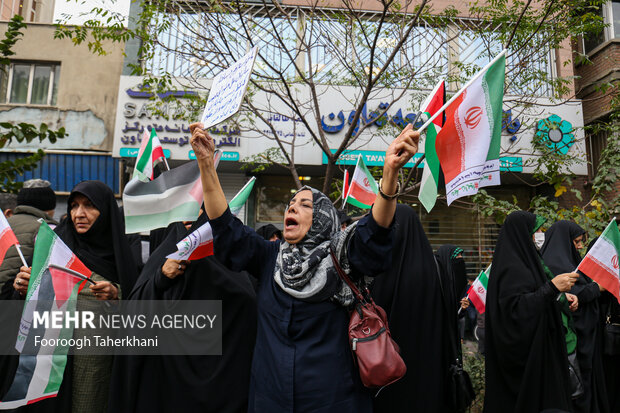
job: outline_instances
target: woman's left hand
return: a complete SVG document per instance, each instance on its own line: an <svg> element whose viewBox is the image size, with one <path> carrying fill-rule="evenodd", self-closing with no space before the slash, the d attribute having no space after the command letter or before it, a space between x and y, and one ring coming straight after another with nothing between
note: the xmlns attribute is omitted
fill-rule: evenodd
<svg viewBox="0 0 620 413"><path fill-rule="evenodd" d="M90 289L98 300L114 300L118 299L118 291L116 287L111 283L107 281L98 281L95 285L91 285Z"/></svg>
<svg viewBox="0 0 620 413"><path fill-rule="evenodd" d="M578 298L576 295L568 293L565 293L567 299L569 303L569 307L570 311L574 312L575 311L578 309Z"/></svg>
<svg viewBox="0 0 620 413"><path fill-rule="evenodd" d="M460 300L460 305L463 310L467 309L469 306L470 305L469 300L468 298L464 298Z"/></svg>
<svg viewBox="0 0 620 413"><path fill-rule="evenodd" d="M386 169L390 169L393 171L397 171L405 165L413 156L418 150L418 144L420 137L420 133L413 130L412 124L408 124L394 141L390 145L386 151L386 154L384 166L384 174Z"/></svg>

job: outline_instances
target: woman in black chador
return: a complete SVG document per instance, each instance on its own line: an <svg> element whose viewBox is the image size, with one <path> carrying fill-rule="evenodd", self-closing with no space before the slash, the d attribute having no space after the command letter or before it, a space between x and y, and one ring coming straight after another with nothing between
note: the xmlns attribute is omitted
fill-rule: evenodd
<svg viewBox="0 0 620 413"><path fill-rule="evenodd" d="M489 279L486 306L486 384L484 412L489 413L504 412L527 413L538 413L546 409L557 409L571 412L570 387L565 336L557 297L560 292L568 292L579 275L572 273L561 274L550 280L545 274L541 257L533 241L533 235L545 221L528 212L518 211L510 214L506 219L498 237Z"/></svg>
<svg viewBox="0 0 620 413"><path fill-rule="evenodd" d="M573 400L573 408L576 413L604 413L608 412L601 354L600 332L597 327L599 323L599 305L598 300L601 293L599 286L586 276L581 274L570 292L578 297L578 308L573 314L574 325L577 336L577 355L584 391L583 395ZM544 261L554 275L573 271L579 264L582 258L577 250L583 248L585 240L585 230L575 223L567 220L561 220L552 225L545 234L545 242L541 250Z"/></svg>
<svg viewBox="0 0 620 413"><path fill-rule="evenodd" d="M392 265L389 271L375 278L371 287L372 295L376 303L386 310L392 336L401 349L401 355L407 366L407 373L402 379L382 390L375 399L375 413L412 412L447 412L445 392L445 382L449 360L445 329L440 328L446 321L437 271L432 249L417 215L411 207L399 204L396 209L394 233L394 250L392 254ZM454 314L456 319L456 308Z"/></svg>
<svg viewBox="0 0 620 413"><path fill-rule="evenodd" d="M166 237L148 260L130 296L129 300L165 300L173 312L176 301L182 300L222 300L222 355L164 356L133 356L119 357L114 366L108 412L115 413L166 413L170 412L245 413L247 409L251 358L256 334L256 296L247 273L236 273L227 269L212 256L189 262L166 259L168 255L176 250L176 243L197 228L207 222L206 214L202 214L189 231L182 225L171 226Z"/></svg>

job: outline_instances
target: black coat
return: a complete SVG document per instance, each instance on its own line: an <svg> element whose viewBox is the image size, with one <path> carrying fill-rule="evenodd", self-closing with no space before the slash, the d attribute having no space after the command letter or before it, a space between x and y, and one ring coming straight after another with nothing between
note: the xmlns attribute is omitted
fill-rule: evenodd
<svg viewBox="0 0 620 413"><path fill-rule="evenodd" d="M445 380L448 369L448 348L445 335L446 331L443 327L446 322L438 275L432 249L417 215L411 207L404 205L397 205L394 232L394 250L392 256L392 265L389 271L375 278L370 290L375 302L386 310L392 336L400 347L402 356L407 366L407 373L401 380L383 389L375 399L375 413L410 412L446 412ZM453 315L456 321L456 311Z"/></svg>
<svg viewBox="0 0 620 413"><path fill-rule="evenodd" d="M598 327L600 318L599 303L600 291L599 286L584 274L580 274L579 278L570 292L578 297L578 309L572 315L577 336L577 358L584 388L584 395L573 401L574 412L604 413L608 412L602 360L601 343L601 332ZM581 257L572 240L584 234L585 230L572 221L561 220L552 225L545 235L545 242L541 250L544 261L554 275L571 272L575 270L581 261Z"/></svg>
<svg viewBox="0 0 620 413"><path fill-rule="evenodd" d="M164 300L173 305L176 300L222 300L223 333L222 356L133 356L117 357L113 371L109 404L109 412L146 413L163 413L179 411L223 413L244 413L247 409L250 367L256 331L256 297L247 273L236 273L227 269L212 256L191 262L183 275L172 280L163 275L160 268L166 260L166 256L176 250L176 243L188 233L183 225L172 226L167 236L150 257L129 298L137 300ZM202 218L194 225L193 229L207 221Z"/></svg>
<svg viewBox="0 0 620 413"><path fill-rule="evenodd" d="M524 211L516 211L508 216L500 232L493 259L487 294L486 309L486 383L484 411L488 413L502 412L529 413L538 413L545 409L558 409L571 412L570 390L565 339L557 297L558 291L544 274L540 256L532 240L532 234L536 219L535 215Z"/></svg>

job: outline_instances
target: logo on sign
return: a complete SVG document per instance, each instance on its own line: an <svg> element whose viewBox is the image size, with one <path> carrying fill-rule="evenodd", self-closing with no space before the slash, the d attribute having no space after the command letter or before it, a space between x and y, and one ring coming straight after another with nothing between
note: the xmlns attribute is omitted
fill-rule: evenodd
<svg viewBox="0 0 620 413"><path fill-rule="evenodd" d="M467 110L465 118L465 122L466 126L470 129L474 129L477 127L481 120L482 114L482 109L479 107L475 106Z"/></svg>
<svg viewBox="0 0 620 413"><path fill-rule="evenodd" d="M619 267L618 256L616 255L615 254L612 258L612 264L613 266L616 270L620 268Z"/></svg>

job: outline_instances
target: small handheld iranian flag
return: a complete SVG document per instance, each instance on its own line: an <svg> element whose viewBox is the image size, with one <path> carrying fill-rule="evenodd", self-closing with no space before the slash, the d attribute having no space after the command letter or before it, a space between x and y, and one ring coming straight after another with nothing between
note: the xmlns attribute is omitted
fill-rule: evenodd
<svg viewBox="0 0 620 413"><path fill-rule="evenodd" d="M66 339L73 337L73 325L52 329L40 324L33 324L34 313L42 314L53 310L65 313L76 311L77 296L92 273L59 238L46 223L42 221L35 242L32 270L16 343L16 348L20 353L18 367L12 384L0 403L0 410L12 409L56 396L62 383L69 347ZM45 340L58 343L52 348L47 347L43 350L41 344L36 342L37 337L41 343ZM80 275L74 277L71 272Z"/></svg>
<svg viewBox="0 0 620 413"><path fill-rule="evenodd" d="M7 251L10 247L14 245L18 248L19 244L18 241L3 212L0 209L0 265L5 257Z"/></svg>
<svg viewBox="0 0 620 413"><path fill-rule="evenodd" d="M346 198L348 194L349 186L349 174L348 170L345 169L343 179L343 185L342 196L343 202L346 202Z"/></svg>
<svg viewBox="0 0 620 413"><path fill-rule="evenodd" d="M488 278L490 273L491 265L484 271L482 271L472 284L467 294L469 299L474 305L479 313L482 314L485 312Z"/></svg>
<svg viewBox="0 0 620 413"><path fill-rule="evenodd" d="M167 256L167 258L179 260L198 260L213 255L213 237L212 230L209 221L191 233L177 244L177 251ZM247 200L252 190L256 177L252 177L236 195L230 202L229 205L232 214L236 216L240 211Z"/></svg>
<svg viewBox="0 0 620 413"><path fill-rule="evenodd" d="M143 181L153 180L154 176L154 166L161 162L166 162L164 152L160 142L157 136L154 128L152 127L150 137L145 129L140 149L137 157L133 175L132 178L139 177L137 178Z"/></svg>
<svg viewBox="0 0 620 413"><path fill-rule="evenodd" d="M346 202L359 208L370 209L375 200L378 192L377 182L374 179L364 163L362 156L360 153L348 191L345 203Z"/></svg>
<svg viewBox="0 0 620 413"><path fill-rule="evenodd" d="M590 250L586 255L579 265L577 269L582 272L595 281L616 297L620 303L620 274L619 269L620 243L620 233L615 217L608 225Z"/></svg>

